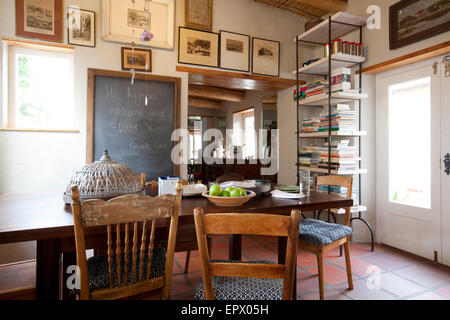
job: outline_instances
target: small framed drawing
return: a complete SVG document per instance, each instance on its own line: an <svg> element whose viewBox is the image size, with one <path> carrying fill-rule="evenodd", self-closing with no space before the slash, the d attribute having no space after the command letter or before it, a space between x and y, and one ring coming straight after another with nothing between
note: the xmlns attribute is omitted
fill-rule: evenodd
<svg viewBox="0 0 450 320"><path fill-rule="evenodd" d="M185 0L185 25L192 28L211 31L212 29L212 0Z"/></svg>
<svg viewBox="0 0 450 320"><path fill-rule="evenodd" d="M206 31L201 31L184 27L180 27L179 30L178 62L188 64L214 67L218 67L219 45L219 34Z"/></svg>
<svg viewBox="0 0 450 320"><path fill-rule="evenodd" d="M253 38L253 43L252 47L253 55L252 72L253 74L264 75L270 76L279 77L280 65L280 42L276 41L268 40L257 38Z"/></svg>
<svg viewBox="0 0 450 320"><path fill-rule="evenodd" d="M242 34L221 30L220 33L220 68L238 71L249 72L250 70L250 36Z"/></svg>
<svg viewBox="0 0 450 320"><path fill-rule="evenodd" d="M136 71L151 72L152 70L152 54L151 50L146 49L134 48L128 47L122 47L121 50L122 70L128 70L135 69Z"/></svg>
<svg viewBox="0 0 450 320"><path fill-rule="evenodd" d="M63 0L16 0L16 36L55 42L63 42Z"/></svg>
<svg viewBox="0 0 450 320"><path fill-rule="evenodd" d="M96 45L95 11L82 10L82 9L68 7L68 43L75 45L91 47L95 47Z"/></svg>

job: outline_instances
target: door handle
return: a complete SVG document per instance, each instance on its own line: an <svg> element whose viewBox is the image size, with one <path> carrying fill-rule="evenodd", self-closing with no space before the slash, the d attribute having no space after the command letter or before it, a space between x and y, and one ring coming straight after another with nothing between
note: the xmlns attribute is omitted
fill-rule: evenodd
<svg viewBox="0 0 450 320"><path fill-rule="evenodd" d="M448 153L444 156L444 160L443 161L445 165L445 173L448 175L450 175L450 153Z"/></svg>

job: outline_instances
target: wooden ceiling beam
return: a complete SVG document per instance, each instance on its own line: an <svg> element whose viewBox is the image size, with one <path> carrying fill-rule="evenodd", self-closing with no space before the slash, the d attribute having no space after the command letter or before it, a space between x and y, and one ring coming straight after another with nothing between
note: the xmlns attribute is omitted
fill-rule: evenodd
<svg viewBox="0 0 450 320"><path fill-rule="evenodd" d="M263 110L277 110L277 104L267 103L263 103Z"/></svg>
<svg viewBox="0 0 450 320"><path fill-rule="evenodd" d="M233 102L242 102L245 97L245 91L232 90L218 87L203 86L199 85L190 84L189 86L188 93L189 97L209 99L210 100L224 101Z"/></svg>
<svg viewBox="0 0 450 320"><path fill-rule="evenodd" d="M277 104L277 95L274 96L263 98L263 104Z"/></svg>
<svg viewBox="0 0 450 320"><path fill-rule="evenodd" d="M202 108L209 109L220 110L222 106L221 102L214 101L203 99L189 97L188 100L188 106L191 107Z"/></svg>
<svg viewBox="0 0 450 320"><path fill-rule="evenodd" d="M347 8L348 4L346 1L340 0L294 0L295 2L313 7L332 12L345 11Z"/></svg>

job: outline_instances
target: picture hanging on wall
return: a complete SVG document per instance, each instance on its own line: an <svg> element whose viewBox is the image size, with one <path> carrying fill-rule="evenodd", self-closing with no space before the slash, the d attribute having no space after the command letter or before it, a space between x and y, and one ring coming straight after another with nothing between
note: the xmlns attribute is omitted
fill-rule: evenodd
<svg viewBox="0 0 450 320"><path fill-rule="evenodd" d="M63 0L16 0L16 36L55 42L63 42Z"/></svg>
<svg viewBox="0 0 450 320"><path fill-rule="evenodd" d="M250 70L250 36L246 35L222 30L220 33L220 68L238 71L249 72Z"/></svg>
<svg viewBox="0 0 450 320"><path fill-rule="evenodd" d="M156 1L136 0L102 0L102 9L101 13L102 29L102 39L104 40L129 44L133 41L136 45L156 47L167 49L174 49L175 19L175 0L160 0ZM140 36L145 32L150 33L154 36L148 42Z"/></svg>
<svg viewBox="0 0 450 320"><path fill-rule="evenodd" d="M280 42L276 41L268 40L257 38L253 38L253 43L252 47L253 55L252 72L253 74L264 75L270 76L279 77L280 66Z"/></svg>
<svg viewBox="0 0 450 320"><path fill-rule="evenodd" d="M219 45L219 34L211 32L197 30L188 28L180 27L179 30L178 62L182 63L213 67L218 67Z"/></svg>
<svg viewBox="0 0 450 320"><path fill-rule="evenodd" d="M390 49L396 49L436 35L450 30L450 1L446 0L403 0L389 7L390 33Z"/></svg>
<svg viewBox="0 0 450 320"><path fill-rule="evenodd" d="M95 12L93 11L83 10L76 8L72 8L68 7L68 43L70 44L82 46L95 47L96 43Z"/></svg>
<svg viewBox="0 0 450 320"><path fill-rule="evenodd" d="M151 72L152 70L152 51L147 49L140 49L128 47L121 47L121 60L122 70L128 70L135 69L136 71Z"/></svg>
<svg viewBox="0 0 450 320"><path fill-rule="evenodd" d="M197 29L212 31L212 0L185 0L185 26Z"/></svg>

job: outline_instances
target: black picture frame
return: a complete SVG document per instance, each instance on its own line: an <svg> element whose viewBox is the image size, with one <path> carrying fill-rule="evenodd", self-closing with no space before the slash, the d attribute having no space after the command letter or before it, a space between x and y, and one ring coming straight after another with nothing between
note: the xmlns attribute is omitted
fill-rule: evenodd
<svg viewBox="0 0 450 320"><path fill-rule="evenodd" d="M434 3L437 3L441 0L403 0L389 7L389 42L390 50L396 49L431 37L450 30L450 19L440 24L402 38L399 37L399 23L398 19L400 10L404 10L409 7L415 4L418 5L423 5L423 9L417 11L418 7L414 7L415 16L411 16L409 24L411 23L411 19L419 19L419 21L426 21L427 16L430 17L440 13L435 11L430 12L426 9L432 8ZM444 15L445 13L445 9L449 9L444 6ZM416 18L419 16L423 14L423 17ZM434 9L439 11L440 9ZM433 1L433 3L429 2Z"/></svg>
<svg viewBox="0 0 450 320"><path fill-rule="evenodd" d="M281 43L280 41L265 39L256 37L252 37L252 74L265 76L278 77L280 76L280 71L281 51ZM259 40L263 41L276 43L278 46L278 54L277 65L278 63L277 70L277 74L269 74L265 73L255 72L255 58L254 56L256 51L255 48L255 40Z"/></svg>
<svg viewBox="0 0 450 320"><path fill-rule="evenodd" d="M220 35L219 40L219 63L220 69L250 73L251 69L251 57L252 53L251 36L246 34L239 33L226 30L220 30L219 35ZM223 62L222 53L222 48L223 50L222 41L222 34L225 33L234 34L236 35L243 36L248 38L248 68L247 70L241 69L227 68L222 66L222 60Z"/></svg>
<svg viewBox="0 0 450 320"><path fill-rule="evenodd" d="M70 42L70 34L71 30L70 26L70 22L67 20L67 38L68 44L73 45L86 47L95 48L96 46L97 29L96 22L96 12L94 11L77 8L72 7L68 7L67 10L77 10L81 12L86 12L93 15L93 41L93 45L87 45L74 42ZM71 18L69 16L69 12L67 12L67 19Z"/></svg>
<svg viewBox="0 0 450 320"><path fill-rule="evenodd" d="M210 31L200 30L192 28L179 26L178 39L178 63L189 65L202 66L214 68L219 68L220 64L220 35L221 34ZM182 61L181 58L180 54L181 46L181 31L182 29L189 30L200 33L211 34L215 35L216 37L215 41L217 42L216 64L205 64L197 63Z"/></svg>

